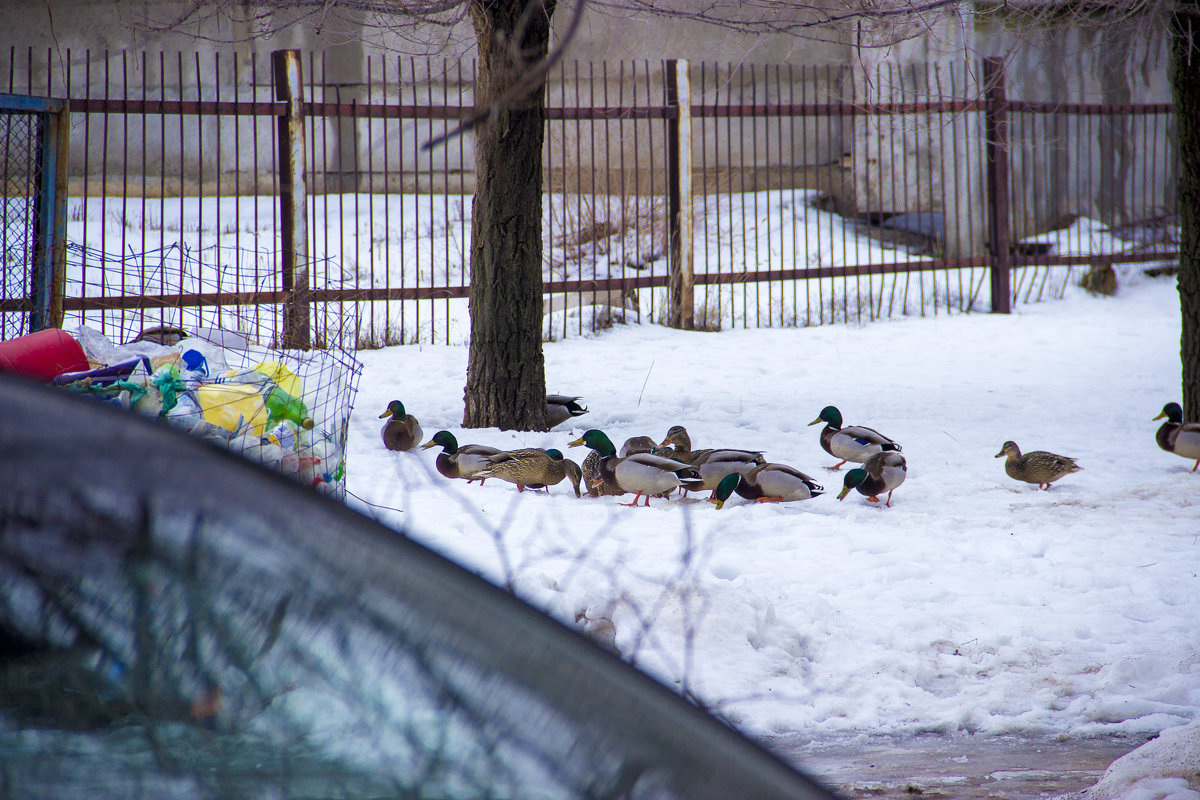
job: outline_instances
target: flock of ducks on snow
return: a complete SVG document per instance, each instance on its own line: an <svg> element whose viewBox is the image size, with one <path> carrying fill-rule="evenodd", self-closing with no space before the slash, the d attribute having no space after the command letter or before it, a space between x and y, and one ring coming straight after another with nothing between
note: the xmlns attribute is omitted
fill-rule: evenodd
<svg viewBox="0 0 1200 800"><path fill-rule="evenodd" d="M788 465L766 461L761 451L725 448L695 450L684 426L672 426L661 443L648 436L631 437L618 451L606 434L593 428L568 445L591 449L581 467L555 449L528 448L506 451L480 444L459 445L453 433L442 429L424 444L422 427L397 399L379 417L388 419L380 433L387 449L401 451L442 447L434 464L443 477L471 481L495 478L516 484L519 491L548 487L569 479L578 498L581 482L591 496L635 494L633 501L621 505L636 506L644 496L647 507L651 496L667 497L676 490L712 492L708 499L720 509L733 494L757 502L800 501L823 494L823 487L803 472ZM861 465L846 472L838 500L855 490L875 503L885 491L889 508L893 491L906 480L907 466L899 444L869 426L844 426L839 409L827 405L810 425L826 423L819 436L822 448L840 461L826 469L838 470L849 461ZM1053 482L1082 469L1073 458L1044 451L1022 452L1015 442L1006 440L996 458L1004 457L1007 476L1048 490ZM1200 423L1183 423L1181 405L1171 402L1153 420L1166 419L1155 434L1160 449L1197 461L1191 471L1200 469ZM578 397L547 394L546 417L550 427L588 412Z"/></svg>

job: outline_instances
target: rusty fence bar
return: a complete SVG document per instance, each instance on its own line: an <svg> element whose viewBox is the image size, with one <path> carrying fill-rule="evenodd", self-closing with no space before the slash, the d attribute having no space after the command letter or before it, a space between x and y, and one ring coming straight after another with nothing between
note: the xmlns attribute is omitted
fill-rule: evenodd
<svg viewBox="0 0 1200 800"><path fill-rule="evenodd" d="M991 312L996 313L1011 313L1010 257L1011 253L1009 219L1009 177L1008 105L1002 64L999 59L987 58L983 62L983 75L988 101L985 117L986 166L988 179L990 247L993 259L991 274Z"/></svg>
<svg viewBox="0 0 1200 800"><path fill-rule="evenodd" d="M959 63L872 67L866 78L841 67L691 64L690 91L670 88L678 63L560 64L547 92L544 314L546 338L581 334L621 320L645 320L701 328L808 325L982 309L990 285L994 310L1059 295L1078 271L1173 260L1172 105L1022 101L997 94L999 67ZM364 82L343 82L321 54L304 53L302 92L276 96L277 68L252 54L67 53L65 60L12 50L8 83L13 92L66 95L74 115L69 210L71 284L63 305L68 317L124 336L153 324L232 327L291 344L298 274L306 274L314 346L466 341L473 154L469 134L425 149L473 111L473 63L368 54ZM288 213L285 156L296 146L308 197ZM689 260L694 300L669 287ZM691 147L677 151L684 105L692 127ZM690 260L679 234L693 235ZM280 125L294 132L280 147Z"/></svg>

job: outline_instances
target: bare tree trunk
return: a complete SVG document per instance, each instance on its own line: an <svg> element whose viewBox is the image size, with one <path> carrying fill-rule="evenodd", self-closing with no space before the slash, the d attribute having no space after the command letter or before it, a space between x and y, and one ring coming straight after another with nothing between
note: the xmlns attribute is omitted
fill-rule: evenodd
<svg viewBox="0 0 1200 800"><path fill-rule="evenodd" d="M1181 339L1182 395L1185 419L1192 421L1200 419L1200 1L1184 0L1178 3L1171 25L1173 51L1171 80L1175 104L1180 166L1177 188L1177 209L1180 219L1179 287L1182 329Z"/></svg>
<svg viewBox="0 0 1200 800"><path fill-rule="evenodd" d="M495 102L513 88L547 52L554 0L472 0L470 9L478 43L479 63L476 92L479 107L493 106L491 115L476 127L476 189L473 204L470 307L471 333L463 426L545 431L545 374L541 344L542 274L542 149L544 138L544 84L522 97Z"/></svg>

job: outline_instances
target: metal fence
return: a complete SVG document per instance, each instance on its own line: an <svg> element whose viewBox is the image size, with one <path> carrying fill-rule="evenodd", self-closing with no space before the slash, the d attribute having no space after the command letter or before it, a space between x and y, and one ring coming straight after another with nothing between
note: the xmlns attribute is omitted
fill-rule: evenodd
<svg viewBox="0 0 1200 800"><path fill-rule="evenodd" d="M34 228L37 176L38 117L32 114L0 110L0 178L3 182L3 196L0 200L0 252L3 280L0 284L0 302L14 305L14 310L0 313L0 338L14 338L29 332L27 324L28 310L26 301L31 283L34 258Z"/></svg>
<svg viewBox="0 0 1200 800"><path fill-rule="evenodd" d="M0 94L0 339L8 339L60 323L62 315L61 286L55 286L55 275L63 275L65 236L65 166L68 118L65 102L49 98Z"/></svg>
<svg viewBox="0 0 1200 800"><path fill-rule="evenodd" d="M667 322L671 271L686 269L695 288L690 320L694 327L795 326L996 308L1058 295L1077 274L1096 265L1175 259L1173 111L1169 105L1106 105L1009 99L996 61L879 67L870 75L840 67L693 64L678 83L672 64L565 64L548 85L544 215L545 337L578 335L619 320ZM67 95L73 115L66 322L93 324L117 338L153 325L238 328L261 340L279 340L291 284L282 267L278 122L289 112L276 91L272 65L252 54L66 53L65 58L12 51L8 66L10 91ZM302 57L306 200L304 257L315 343L341 346L466 341L474 151L469 133L427 148L473 112L474 64L365 54L361 81L346 81L318 54ZM681 179L691 245L686 265L670 246Z"/></svg>

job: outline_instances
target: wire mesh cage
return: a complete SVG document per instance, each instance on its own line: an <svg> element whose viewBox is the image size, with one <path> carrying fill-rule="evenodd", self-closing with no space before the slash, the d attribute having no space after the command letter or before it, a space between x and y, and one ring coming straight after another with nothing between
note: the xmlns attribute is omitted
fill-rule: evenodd
<svg viewBox="0 0 1200 800"><path fill-rule="evenodd" d="M91 370L60 375L55 381L70 391L94 395L112 404L151 416L241 454L340 499L345 496L345 444L361 365L351 352L335 346L304 350L279 347L284 304L183 305L185 296L221 291L249 299L259 291L286 297L274 287L274 272L241 271L241 266L269 260L270 254L251 251L195 251L180 245L139 253L107 254L72 244L68 250L68 289L85 298L135 286L140 305L82 314L68 312L64 326L81 343ZM235 279L244 291L233 291Z"/></svg>

